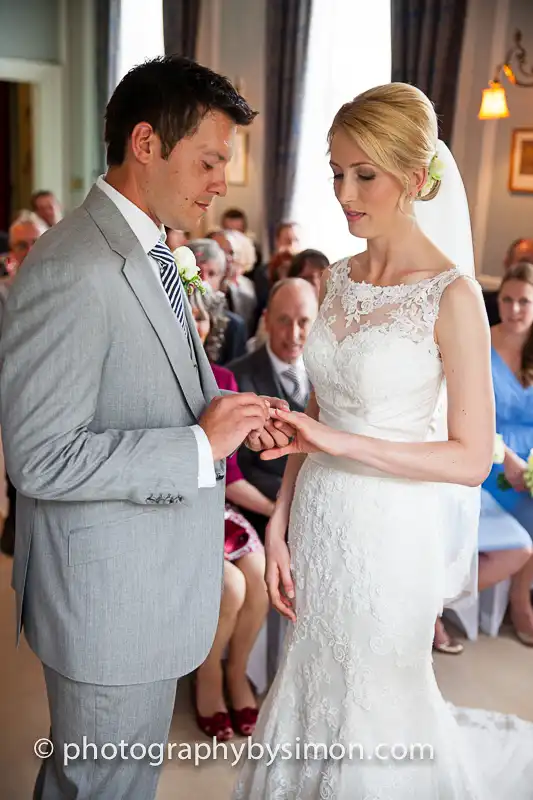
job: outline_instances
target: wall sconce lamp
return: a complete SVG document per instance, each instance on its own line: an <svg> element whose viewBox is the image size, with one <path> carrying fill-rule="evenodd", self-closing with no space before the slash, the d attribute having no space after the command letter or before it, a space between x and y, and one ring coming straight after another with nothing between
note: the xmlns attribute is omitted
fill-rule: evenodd
<svg viewBox="0 0 533 800"><path fill-rule="evenodd" d="M516 30L513 39L513 44L506 53L504 62L496 68L493 80L489 82L489 87L483 91L481 104L478 116L481 120L506 118L510 116L507 104L505 89L500 80L502 73L511 84L521 87L528 87L533 88L533 66L529 66L526 51L522 44L522 34L520 30ZM514 61L516 67L511 66Z"/></svg>

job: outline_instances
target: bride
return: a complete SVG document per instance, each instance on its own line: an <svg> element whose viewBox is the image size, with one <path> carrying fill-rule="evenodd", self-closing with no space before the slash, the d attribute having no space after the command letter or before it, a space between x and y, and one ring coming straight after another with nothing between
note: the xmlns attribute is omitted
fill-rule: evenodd
<svg viewBox="0 0 533 800"><path fill-rule="evenodd" d="M276 411L280 424L291 423L296 433L288 447L262 454L264 459L290 454L279 498L267 531L267 582L273 606L292 621L278 673L263 705L253 741L264 746L243 768L234 793L235 800L521 800L533 797L533 726L516 718L448 706L438 690L432 666L434 621L451 599L475 591L480 484L490 471L495 435L489 332L480 289L475 281L470 225L463 183L449 150L438 140L436 115L429 100L417 88L396 82L367 91L339 109L329 135L334 190L353 235L368 240L367 251L336 263L323 278L320 315L309 337L304 358L315 390L305 414Z"/></svg>

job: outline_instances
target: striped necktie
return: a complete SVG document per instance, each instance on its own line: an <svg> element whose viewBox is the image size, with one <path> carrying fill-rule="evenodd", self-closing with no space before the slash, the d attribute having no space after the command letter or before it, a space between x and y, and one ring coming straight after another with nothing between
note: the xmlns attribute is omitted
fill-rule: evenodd
<svg viewBox="0 0 533 800"><path fill-rule="evenodd" d="M290 366L287 370L282 373L283 375L289 382L294 389L289 393L294 402L302 405L305 399L296 368L294 366Z"/></svg>
<svg viewBox="0 0 533 800"><path fill-rule="evenodd" d="M153 249L149 251L148 255L155 259L159 267L162 284L169 299L172 308L188 339L188 327L185 315L184 301L181 280L176 262L168 246L164 242L160 240Z"/></svg>

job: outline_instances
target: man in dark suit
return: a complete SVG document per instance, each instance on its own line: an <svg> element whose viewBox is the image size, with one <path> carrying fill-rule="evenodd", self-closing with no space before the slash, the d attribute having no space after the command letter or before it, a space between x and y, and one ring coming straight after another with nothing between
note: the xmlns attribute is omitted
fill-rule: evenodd
<svg viewBox="0 0 533 800"><path fill-rule="evenodd" d="M315 292L308 282L299 278L290 278L278 282L271 291L265 315L265 322L269 340L266 345L227 365L235 376L240 390L244 392L259 392L287 400L292 410L301 412L305 410L311 389L303 361L302 353L310 329L318 313L318 304ZM286 462L286 457L264 462L250 451L241 448L238 458L241 469L246 479L270 499L275 500L280 487ZM263 537L267 519L256 515L246 514Z"/></svg>
<svg viewBox="0 0 533 800"><path fill-rule="evenodd" d="M303 363L303 349L309 332L318 312L318 302L315 291L309 282L300 278L287 278L278 282L271 290L265 314L265 321L268 337L267 345L227 365L235 376L240 390L244 392L264 392L270 397L277 397L287 400L292 410L301 412L305 410L312 388ZM281 485L287 457L264 461L242 447L237 458L245 478L271 500L275 500ZM273 680L279 665L279 656L286 623L279 614L273 611L267 620L267 672L269 683ZM263 539L268 518L242 510Z"/></svg>

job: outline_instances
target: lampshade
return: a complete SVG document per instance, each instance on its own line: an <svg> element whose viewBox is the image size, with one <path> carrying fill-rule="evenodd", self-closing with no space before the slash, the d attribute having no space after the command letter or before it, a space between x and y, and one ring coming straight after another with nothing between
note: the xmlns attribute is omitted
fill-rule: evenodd
<svg viewBox="0 0 533 800"><path fill-rule="evenodd" d="M507 104L505 90L501 84L497 81L491 81L488 88L483 91L481 106L478 115L479 120L497 119L509 117L509 112Z"/></svg>

